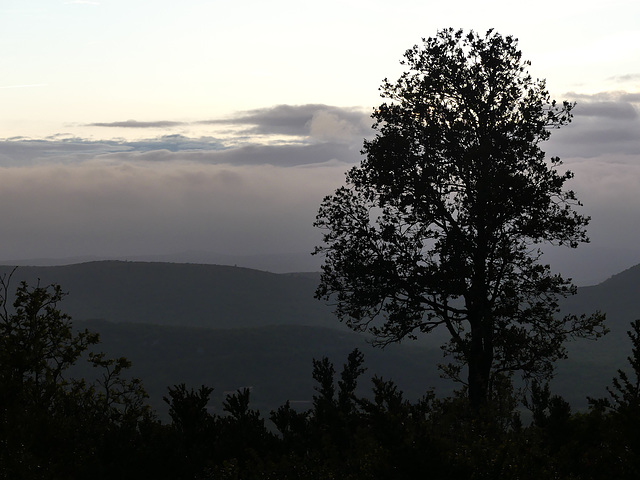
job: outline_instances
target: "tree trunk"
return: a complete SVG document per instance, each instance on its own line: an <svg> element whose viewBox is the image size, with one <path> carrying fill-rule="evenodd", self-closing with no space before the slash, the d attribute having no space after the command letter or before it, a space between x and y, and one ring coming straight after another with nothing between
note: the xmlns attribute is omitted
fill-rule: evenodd
<svg viewBox="0 0 640 480"><path fill-rule="evenodd" d="M471 353L468 362L468 378L469 400L472 408L475 412L479 412L488 402L489 390L489 384L491 364L491 351L487 336L486 328L482 325L482 321L480 325L472 326L471 335Z"/></svg>
<svg viewBox="0 0 640 480"><path fill-rule="evenodd" d="M490 376L493 359L493 325L491 308L488 299L485 255L483 249L479 249L476 253L474 278L467 301L467 306L471 331L471 338L470 355L468 359L469 375L468 379L469 399L473 410L477 412L483 408L488 401Z"/></svg>

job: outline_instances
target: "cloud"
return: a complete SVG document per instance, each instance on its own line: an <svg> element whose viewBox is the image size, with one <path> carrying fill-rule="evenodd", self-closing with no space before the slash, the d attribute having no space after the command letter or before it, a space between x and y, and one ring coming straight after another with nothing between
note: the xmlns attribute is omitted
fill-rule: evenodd
<svg viewBox="0 0 640 480"><path fill-rule="evenodd" d="M319 235L312 225L320 200L343 182L345 172L359 157L358 151L344 144L330 143L287 145L249 145L226 149L212 138L190 139L177 134L144 141L95 141L54 136L51 140L19 139L0 141L0 203L11 207L0 210L0 224L10 230L0 241L3 259L89 255L132 255L177 252L190 250L243 254L310 252L319 240Z"/></svg>
<svg viewBox="0 0 640 480"><path fill-rule="evenodd" d="M190 137L172 134L136 141L115 140L101 141L58 135L45 139L14 138L0 141L0 205L0 223L4 228L0 244L3 258L156 254L192 250L240 254L308 252L320 241L320 233L311 226L321 199L344 183L344 173L360 160L361 136L367 129L363 111L313 105L254 110L220 121L216 125L258 129L264 136L238 140L222 136ZM542 147L551 155L559 155L576 175L570 184L584 204L582 213L593 216L589 232L593 248L607 248L638 253L637 239L640 234L640 119L636 94L627 92L604 92L594 95L579 95L573 123L553 133L550 142ZM271 135L292 137L288 143L273 143ZM563 251L559 256L566 261L570 254ZM589 260L581 257L580 264L589 266Z"/></svg>
<svg viewBox="0 0 640 480"><path fill-rule="evenodd" d="M635 103L640 102L640 93L634 92L629 92L621 90L617 90L613 91L604 91L592 94L588 94L573 92L569 92L563 95L573 101L577 101L578 103L585 102L587 103L613 101L611 102L626 102Z"/></svg>
<svg viewBox="0 0 640 480"><path fill-rule="evenodd" d="M201 137L195 138L174 134L136 141L83 139L62 134L43 139L19 138L0 140L0 202L12 207L0 210L0 223L12 231L0 239L3 259L87 255L128 255L176 252L192 250L242 254L310 252L319 240L319 234L312 226L320 201L343 182L345 171L359 159L360 138L355 141L350 137L362 131L364 114L355 110L323 106L280 107L242 113L235 118L219 121L218 125L248 127L264 134L263 143L239 143L236 138ZM92 126L143 129L183 126L183 122L167 121L143 122L130 120L122 122L94 122ZM270 135L298 136L304 137L288 144L272 144Z"/></svg>
<svg viewBox="0 0 640 480"><path fill-rule="evenodd" d="M55 136L50 140L8 139L0 142L0 166L21 166L57 163L78 163L94 159L99 159L106 162L185 162L209 164L248 165L271 165L285 167L320 164L332 161L351 165L360 159L359 146L333 142L278 145L252 144L228 147L224 141L211 137L191 138L180 135L167 135L152 139L132 141L94 141L76 138L59 138Z"/></svg>
<svg viewBox="0 0 640 480"><path fill-rule="evenodd" d="M553 155L560 155L565 165L576 176L568 183L584 205L580 212L592 217L588 229L591 244L581 247L578 253L557 254L556 261L584 278L600 281L605 278L594 275L601 271L609 275L640 262L640 249L636 240L640 234L640 127L640 93L625 91L607 91L594 94L567 94L568 98L577 102L574 119L571 124L552 134L549 144L543 148ZM574 266L569 265L570 258L574 258Z"/></svg>
<svg viewBox="0 0 640 480"><path fill-rule="evenodd" d="M220 139L212 137L205 137L193 138L181 135L174 134L170 135L165 135L155 138L143 140L121 142L120 144L127 147L133 151L141 152L165 150L172 152L201 151L214 151L223 150L227 148L224 141Z"/></svg>
<svg viewBox="0 0 640 480"><path fill-rule="evenodd" d="M170 128L187 124L185 122L169 121L162 121L142 122L134 120L103 123L99 123L101 122L86 124L85 126L97 127L120 128L138 128L142 129L147 128Z"/></svg>
<svg viewBox="0 0 640 480"><path fill-rule="evenodd" d="M636 73L634 74L628 74L609 77L608 80L612 81L623 82L636 81L640 81L640 73Z"/></svg>
<svg viewBox="0 0 640 480"><path fill-rule="evenodd" d="M101 154L99 158L103 161L116 162L151 162L155 163L188 162L196 164L244 166L270 165L280 167L288 167L322 165L329 163L351 165L358 161L360 157L358 150L338 143L309 144L297 145L261 145L255 144L223 149L180 149L172 147L166 149L158 148L148 148L148 145L153 146L153 142L145 143L126 144L135 145L135 149L117 151Z"/></svg>
<svg viewBox="0 0 640 480"><path fill-rule="evenodd" d="M603 117L618 120L627 120L636 119L638 116L638 112L631 103L622 101L598 101L596 102L589 102L581 105L576 108L575 113L576 116L597 117Z"/></svg>
<svg viewBox="0 0 640 480"><path fill-rule="evenodd" d="M240 165L272 165L286 167L317 164L322 164L334 160L348 164L352 164L358 161L360 157L358 150L348 148L338 143L326 143L324 144L267 146L263 145L252 145L216 152L212 152L206 157L209 163Z"/></svg>
<svg viewBox="0 0 640 480"><path fill-rule="evenodd" d="M575 177L569 183L569 187L574 190L583 205L581 212L592 217L588 231L593 244L598 248L623 249L633 249L639 254L634 263L640 262L640 250L637 240L639 234L640 216L640 152L635 155L619 154L609 154L587 158L569 158L565 160L565 166L574 173ZM629 267L633 264L630 260Z"/></svg>
<svg viewBox="0 0 640 480"><path fill-rule="evenodd" d="M200 130L204 127L212 127L216 129L214 135L225 140L228 144L282 142L306 143L325 142L352 144L361 144L363 138L372 135L370 114L360 108L338 107L320 104L308 104L306 105L278 105L271 107L238 112L230 117L187 122L170 120L140 121L132 119L124 121L104 122L94 122L83 125L86 127L132 129L170 129L183 126L182 131L191 130Z"/></svg>
<svg viewBox="0 0 640 480"><path fill-rule="evenodd" d="M6 227L0 243L4 258L55 257L98 254L105 255L149 254L194 250L242 254L310 251L318 240L318 234L311 225L321 199L343 182L344 164L311 169L295 167L285 169L268 165L249 166L215 165L187 162L121 162L98 159L77 164L59 164L0 168L0 202L11 207L0 210L0 224Z"/></svg>
<svg viewBox="0 0 640 480"><path fill-rule="evenodd" d="M308 121L309 132L310 136L321 140L332 141L339 140L347 141L355 137L359 134L366 134L360 127L360 125L355 124L333 112L326 110L320 110L313 114L312 118Z"/></svg>
<svg viewBox="0 0 640 480"><path fill-rule="evenodd" d="M602 92L591 95L571 93L565 95L571 100L577 102L574 112L574 119L571 124L552 134L547 150L552 154L564 157L595 157L618 154L637 155L640 150L640 116L638 112L640 105L640 94L621 91Z"/></svg>
<svg viewBox="0 0 640 480"><path fill-rule="evenodd" d="M370 114L360 108L348 108L331 106L320 104L308 104L306 105L279 105L272 107L239 112L235 115L225 119L215 119L198 122L209 125L250 126L243 131L251 134L270 135L284 135L304 137L309 136L318 140L327 141L348 141L356 139L360 142L363 137L371 134L370 123Z"/></svg>
<svg viewBox="0 0 640 480"><path fill-rule="evenodd" d="M124 144L113 141L93 141L77 138L63 138L47 140L37 140L26 138L0 139L0 166L28 166L49 163L72 163L85 161L106 153L126 151L132 148Z"/></svg>

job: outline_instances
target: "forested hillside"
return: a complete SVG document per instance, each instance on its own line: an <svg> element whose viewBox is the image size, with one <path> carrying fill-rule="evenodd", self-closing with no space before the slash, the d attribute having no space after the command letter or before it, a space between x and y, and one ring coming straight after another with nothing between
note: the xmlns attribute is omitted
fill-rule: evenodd
<svg viewBox="0 0 640 480"><path fill-rule="evenodd" d="M318 282L313 275L277 274L229 266L139 262L103 261L53 267L19 267L13 275L14 283L24 280L33 285L39 280L41 284L55 283L62 285L69 294L65 299L65 310L76 320L104 319L110 321L219 328L249 327L282 324L338 327L329 307L312 298ZM8 274L13 267L0 265L0 274Z"/></svg>
<svg viewBox="0 0 640 480"><path fill-rule="evenodd" d="M590 400L589 411L574 414L570 405L547 386L534 381L523 395L515 392L507 378L499 377L493 386L491 404L478 414L469 409L463 391L439 398L431 392L410 400L395 381L374 376L372 383L365 382L366 362L361 350L353 349L343 360L324 357L313 359L311 372L313 395L305 401L288 400L271 410L256 410L253 384L213 396L214 388L208 385L190 386L183 382L168 386L164 398L169 414L160 419L148 403L143 383L132 377L128 359L90 351L102 346L91 331L74 329L69 318L57 308L62 296L60 288L19 286L14 305L0 310L0 478L83 478L230 479L405 479L424 478L444 479L495 478L529 480L542 478L575 479L636 479L639 467L637 430L640 399L636 386L640 375L640 320L630 325L631 355L629 363L608 383L607 394ZM157 347L156 359L174 348L177 361L190 348L205 357L196 340L173 327L127 324L135 329L124 334L141 348ZM230 336L205 338L204 344L239 364L243 359L229 355L237 345L247 348L273 339L259 328L251 332L229 329ZM270 327L288 329L300 350L308 347L303 330L318 327ZM273 346L282 344L276 341L262 362L278 364L284 357ZM329 334L314 338L330 350L340 338ZM79 364L84 363L96 370L94 377L77 377ZM173 345L162 346L168 336L159 335L161 329L173 335ZM204 334L206 330L190 327L193 334ZM245 374L241 365L235 370L240 378ZM234 346L234 335L240 331L242 336ZM6 300L6 282L0 291Z"/></svg>
<svg viewBox="0 0 640 480"><path fill-rule="evenodd" d="M72 316L74 324L99 332L102 337L102 349L114 356L125 356L133 361L133 373L143 379L153 405L166 414L166 408L161 399L169 385L183 381L192 385L208 384L215 388L212 398L219 406L224 392L243 386L253 386L253 399L259 408L268 410L288 399L308 401L312 395L311 361L324 355L340 360L355 346L363 350L368 371L365 378L375 374L396 380L410 398L415 398L432 386L445 395L453 386L440 380L436 365L443 360L437 333L382 350L370 347L363 336L353 333L335 319L330 307L312 297L319 278L317 274L276 274L229 266L105 261L57 267L19 267L13 275L13 284L23 279L34 285L38 278L42 284L59 283L68 294L61 303L61 308ZM640 266L635 266L596 286L580 288L577 295L566 300L564 311L587 312L599 309L607 313L610 334L596 342L579 341L569 345L570 359L559 362L553 388L578 408L586 408L586 397L601 394L613 371L626 363L630 345L625 333L630 322L640 316ZM9 274L11 267L0 267L0 273Z"/></svg>

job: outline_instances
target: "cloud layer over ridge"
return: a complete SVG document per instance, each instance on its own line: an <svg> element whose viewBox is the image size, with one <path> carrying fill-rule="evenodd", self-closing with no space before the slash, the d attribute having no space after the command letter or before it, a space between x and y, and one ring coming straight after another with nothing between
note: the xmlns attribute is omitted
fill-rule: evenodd
<svg viewBox="0 0 640 480"><path fill-rule="evenodd" d="M241 112L227 118L186 122L167 119L152 121L93 122L91 127L107 135L112 129L163 130L163 134L140 140L98 140L60 135L44 139L13 138L0 141L0 205L0 223L3 227L2 258L11 259L91 255L118 256L167 253L193 250L247 255L267 253L310 252L321 236L312 226L321 199L343 183L346 170L359 161L363 138L373 135L369 113L361 109L316 105L278 106ZM585 205L581 213L593 216L590 232L593 244L579 249L613 265L614 270L640 262L640 251L636 245L640 230L640 140L639 94L608 92L591 96L567 94L578 102L573 123L553 134L550 142L542 147L551 155L559 155L576 175L571 185ZM180 133L185 125L208 129L202 136L190 136ZM601 250L627 252L620 260L605 259ZM569 252L556 258L569 261L577 254Z"/></svg>

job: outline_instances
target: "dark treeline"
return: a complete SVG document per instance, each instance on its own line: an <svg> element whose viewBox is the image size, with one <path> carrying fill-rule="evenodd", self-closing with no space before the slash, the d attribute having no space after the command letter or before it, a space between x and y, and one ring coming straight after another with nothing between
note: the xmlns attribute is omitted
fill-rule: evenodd
<svg viewBox="0 0 640 480"><path fill-rule="evenodd" d="M162 423L146 403L146 394L139 380L127 378L128 361L124 358L109 358L93 351L99 343L98 336L88 331L74 332L70 319L57 308L63 295L59 286L18 286L12 309L8 304L8 283L2 278L0 328L0 479L150 478L165 479L470 479L567 479L640 478L640 421L640 320L633 323L629 335L633 344L628 371L619 370L603 399L590 399L590 410L573 413L568 403L551 392L546 384L531 383L525 392L515 391L509 377L492 383L491 400L481 414L470 408L465 392L443 399L428 391L420 401L408 402L393 382L374 376L369 396L356 396L356 387L366 370L362 353L354 349L340 370L328 359L313 360L311 373L316 384L312 407L306 411L298 411L288 403L264 416L250 407L250 390L241 390L225 398L222 415L209 412L210 387L189 387L183 384L168 388L166 397L171 421ZM86 359L100 372L94 382L65 377L70 366Z"/></svg>

